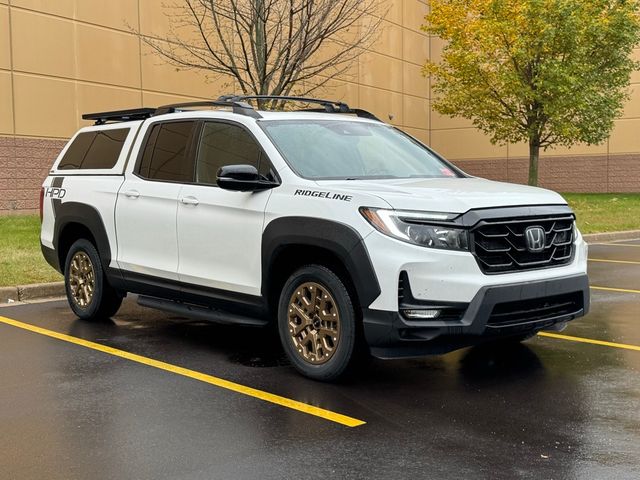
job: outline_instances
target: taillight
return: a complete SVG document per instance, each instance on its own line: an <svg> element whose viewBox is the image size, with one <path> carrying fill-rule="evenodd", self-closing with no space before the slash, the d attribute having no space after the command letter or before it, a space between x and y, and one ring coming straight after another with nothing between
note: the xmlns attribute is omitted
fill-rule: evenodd
<svg viewBox="0 0 640 480"><path fill-rule="evenodd" d="M44 187L42 187L40 192L39 201L39 208L40 220L42 224L43 218L43 210L44 194L45 190Z"/></svg>

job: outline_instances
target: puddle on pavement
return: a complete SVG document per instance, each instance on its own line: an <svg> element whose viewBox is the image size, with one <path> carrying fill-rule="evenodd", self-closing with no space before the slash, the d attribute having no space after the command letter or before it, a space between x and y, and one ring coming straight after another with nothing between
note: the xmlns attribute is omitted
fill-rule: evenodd
<svg viewBox="0 0 640 480"><path fill-rule="evenodd" d="M257 368L275 367L282 366L287 366L290 364L284 352L272 352L261 354L254 353L237 353L229 356L229 361L245 366Z"/></svg>

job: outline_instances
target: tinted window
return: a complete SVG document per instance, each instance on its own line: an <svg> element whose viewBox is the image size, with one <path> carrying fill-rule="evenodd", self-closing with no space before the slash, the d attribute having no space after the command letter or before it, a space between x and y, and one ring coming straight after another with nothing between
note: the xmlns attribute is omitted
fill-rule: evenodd
<svg viewBox="0 0 640 480"><path fill-rule="evenodd" d="M151 131L148 137L138 169L138 173L143 177L156 180L192 182L193 178L193 164L188 154L190 140L195 125L194 121L186 121L157 124L151 127Z"/></svg>
<svg viewBox="0 0 640 480"><path fill-rule="evenodd" d="M74 140L67 150L57 169L110 169L114 167L118 159L127 136L130 130L127 128L123 129L113 129L80 133Z"/></svg>
<svg viewBox="0 0 640 480"><path fill-rule="evenodd" d="M196 178L198 183L216 184L217 172L221 166L244 164L258 167L261 156L261 148L249 133L239 126L223 123L206 122L203 128L197 158ZM266 157L263 162L268 165Z"/></svg>

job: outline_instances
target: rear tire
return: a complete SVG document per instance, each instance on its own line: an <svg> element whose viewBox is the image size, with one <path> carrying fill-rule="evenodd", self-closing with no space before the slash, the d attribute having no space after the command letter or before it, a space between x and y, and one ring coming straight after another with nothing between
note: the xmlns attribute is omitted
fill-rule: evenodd
<svg viewBox="0 0 640 480"><path fill-rule="evenodd" d="M356 318L352 298L344 284L334 272L322 265L307 265L290 275L281 292L278 311L278 328L282 345L293 366L304 376L321 381L332 381L344 375L353 363L356 340Z"/></svg>
<svg viewBox="0 0 640 480"><path fill-rule="evenodd" d="M81 320L91 320L108 318L114 315L121 306L122 298L109 284L104 273L98 252L93 244L88 239L78 239L71 247L66 257L64 274L66 295L71 309Z"/></svg>

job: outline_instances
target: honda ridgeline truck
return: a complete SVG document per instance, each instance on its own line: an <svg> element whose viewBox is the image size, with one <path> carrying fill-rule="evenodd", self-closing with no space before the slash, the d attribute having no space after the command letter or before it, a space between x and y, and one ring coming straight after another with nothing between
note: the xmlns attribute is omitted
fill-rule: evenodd
<svg viewBox="0 0 640 480"><path fill-rule="evenodd" d="M338 102L287 97L267 98L226 96L214 101L83 115L96 125L80 129L63 149L42 186L42 252L49 263L64 275L69 306L81 320L114 316L127 293L135 293L139 304L206 320L252 326L277 325L283 348L294 367L313 379L332 380L344 373L362 349L378 358L395 358L440 353L480 343L522 341L545 329L558 330L588 311L587 247L575 224L575 216L561 195L542 189L470 177L416 139L362 111ZM261 106L301 101L316 108L277 111L250 106L257 100Z"/></svg>

